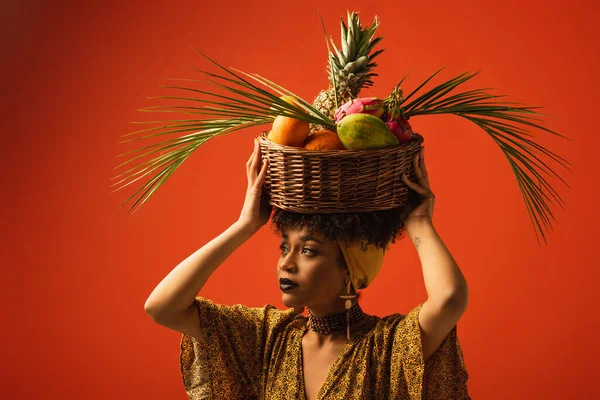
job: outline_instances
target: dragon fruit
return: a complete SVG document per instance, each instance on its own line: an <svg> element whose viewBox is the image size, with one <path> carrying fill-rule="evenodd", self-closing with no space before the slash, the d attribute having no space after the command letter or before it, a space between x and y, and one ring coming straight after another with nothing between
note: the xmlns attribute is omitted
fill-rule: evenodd
<svg viewBox="0 0 600 400"><path fill-rule="evenodd" d="M334 114L336 124L338 123L347 115L360 113L373 115L377 117L382 117L385 111L384 101L375 97L370 97L368 98L358 98L350 100L337 109Z"/></svg>
<svg viewBox="0 0 600 400"><path fill-rule="evenodd" d="M407 142L413 139L413 131L407 119L406 119L401 115L399 115L393 119L388 117L385 122L387 126L393 134L397 137L400 144Z"/></svg>

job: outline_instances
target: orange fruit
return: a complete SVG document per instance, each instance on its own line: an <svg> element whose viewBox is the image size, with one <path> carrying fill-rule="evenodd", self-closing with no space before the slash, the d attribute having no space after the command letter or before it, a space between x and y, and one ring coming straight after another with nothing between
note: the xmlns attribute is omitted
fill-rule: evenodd
<svg viewBox="0 0 600 400"><path fill-rule="evenodd" d="M295 97L288 95L284 95L279 98L282 100L283 100L289 104L300 108L304 108L303 107L296 97L295 99Z"/></svg>
<svg viewBox="0 0 600 400"><path fill-rule="evenodd" d="M277 116L273 122L271 131L267 134L267 139L275 143L287 146L300 147L309 134L310 130L309 122L289 117L281 116Z"/></svg>
<svg viewBox="0 0 600 400"><path fill-rule="evenodd" d="M279 97L279 99L280 99L291 105L299 108L304 109L304 107L297 98L289 95L284 95ZM276 108L274 104L272 107L271 105L271 110L281 110L280 106Z"/></svg>
<svg viewBox="0 0 600 400"><path fill-rule="evenodd" d="M303 147L308 150L345 150L345 148L340 140L338 136L335 132L328 130L320 130L315 132L306 139L304 143Z"/></svg>

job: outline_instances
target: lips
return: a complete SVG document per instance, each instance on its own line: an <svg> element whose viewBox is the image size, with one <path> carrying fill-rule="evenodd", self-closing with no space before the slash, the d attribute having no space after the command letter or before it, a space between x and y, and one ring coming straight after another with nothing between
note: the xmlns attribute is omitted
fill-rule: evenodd
<svg viewBox="0 0 600 400"><path fill-rule="evenodd" d="M279 279L280 285L280 289L283 291L288 291L296 288L300 285L289 279L285 278L281 278Z"/></svg>
<svg viewBox="0 0 600 400"><path fill-rule="evenodd" d="M299 285L296 282L286 278L279 278L280 284L293 285Z"/></svg>

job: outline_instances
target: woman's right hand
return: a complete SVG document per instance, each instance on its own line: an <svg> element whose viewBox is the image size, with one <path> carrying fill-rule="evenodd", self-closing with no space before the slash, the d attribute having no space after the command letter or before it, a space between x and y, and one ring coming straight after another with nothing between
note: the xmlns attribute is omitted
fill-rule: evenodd
<svg viewBox="0 0 600 400"><path fill-rule="evenodd" d="M263 193L262 188L268 165L268 160L262 163L262 167L258 168L261 163L261 150L257 139L254 140L254 150L246 164L247 182L247 189L244 204L238 222L240 224L254 234L264 225L269 221L271 215L272 207L268 202L268 197Z"/></svg>

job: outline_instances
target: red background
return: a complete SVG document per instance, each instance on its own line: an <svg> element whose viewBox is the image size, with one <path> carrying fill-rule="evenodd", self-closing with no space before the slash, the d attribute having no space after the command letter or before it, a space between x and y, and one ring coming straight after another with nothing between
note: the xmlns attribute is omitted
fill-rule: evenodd
<svg viewBox="0 0 600 400"><path fill-rule="evenodd" d="M597 148L600 142L590 118L597 112L598 74L597 3L590 1L466 1L390 2L374 7L367 2L331 0L325 3L225 2L6 2L2 5L3 130L2 185L3 307L1 397L7 399L185 399L178 364L180 334L155 324L143 311L144 301L163 277L183 259L228 227L239 216L245 191L245 165L258 130L244 131L209 142L194 153L145 206L132 216L119 206L131 192L110 193L110 179L125 147L116 142L133 128L128 122L145 120L138 108L156 104L145 97L167 94L156 86L168 83L162 78L199 78L191 69L209 67L189 46L196 47L225 65L262 74L309 100L328 84L324 73L326 52L317 11L319 7L330 34L339 41L339 19L347 10L360 10L364 23L380 15L383 52L374 88L366 93L384 97L406 72L413 71L403 86L408 92L441 66L448 66L439 78L448 79L464 71L484 70L465 88L493 88L509 100L545 107L547 127L573 138L574 142L545 137L539 140L573 163L571 174L553 165L572 187L556 186L567 205L566 211L553 207L557 220L545 246L539 247L514 175L497 145L481 129L455 116L413 118L413 128L424 135L431 186L437 197L434 224L467 278L470 289L470 306L459 323L459 336L470 376L469 387L473 399L587 399L600 390L595 374L599 352L598 295L598 262L595 256L598 190ZM201 294L220 303L282 306L275 278L278 238L266 227L234 253L209 280ZM405 239L392 246L379 278L363 294L363 308L371 314L407 313L426 296L419 260L412 244Z"/></svg>

